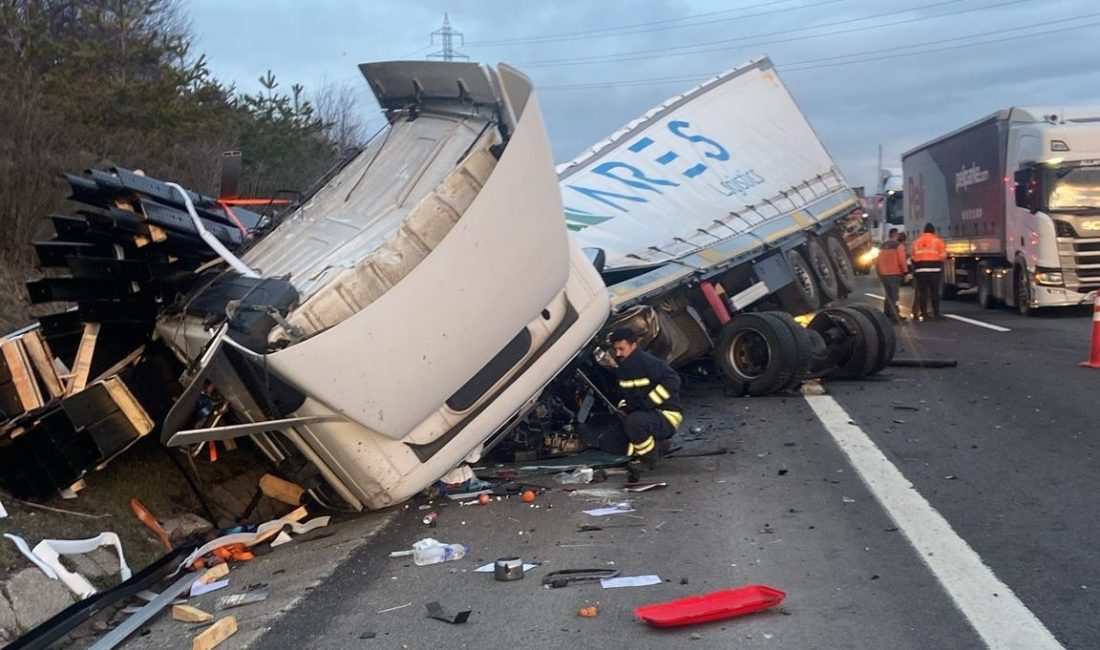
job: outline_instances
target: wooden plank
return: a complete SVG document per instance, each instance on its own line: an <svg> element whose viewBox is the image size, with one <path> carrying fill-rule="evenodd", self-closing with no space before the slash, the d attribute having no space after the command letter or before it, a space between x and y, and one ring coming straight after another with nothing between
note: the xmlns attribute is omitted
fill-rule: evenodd
<svg viewBox="0 0 1100 650"><path fill-rule="evenodd" d="M305 490L296 484L285 480L270 474L264 474L259 481L259 487L263 494L271 498L293 506L297 506L301 505L301 499Z"/></svg>
<svg viewBox="0 0 1100 650"><path fill-rule="evenodd" d="M63 395L65 390L53 362L54 358L48 344L40 330L36 329L29 332L21 337L28 356L38 377L46 388L52 399Z"/></svg>
<svg viewBox="0 0 1100 650"><path fill-rule="evenodd" d="M72 376L66 389L66 395L71 395L86 388L97 338L100 331L100 323L86 323L73 366Z"/></svg>
<svg viewBox="0 0 1100 650"><path fill-rule="evenodd" d="M195 607L183 604L177 604L172 607L172 618L179 621L196 623L209 621L213 619L213 615Z"/></svg>
<svg viewBox="0 0 1100 650"><path fill-rule="evenodd" d="M103 380L103 384L111 398L117 405L139 434L144 436L154 429L155 423L142 406L134 397L123 381L116 376Z"/></svg>
<svg viewBox="0 0 1100 650"><path fill-rule="evenodd" d="M16 394L25 412L40 408L43 404L42 396L24 347L20 339L0 341L0 351L3 355Z"/></svg>
<svg viewBox="0 0 1100 650"><path fill-rule="evenodd" d="M198 582L202 584L207 585L219 580L228 575L230 571L228 564L222 563L207 570L198 578Z"/></svg>
<svg viewBox="0 0 1100 650"><path fill-rule="evenodd" d="M210 650L218 645L232 635L237 632L237 624L234 616L229 616L220 619L193 639L192 650Z"/></svg>

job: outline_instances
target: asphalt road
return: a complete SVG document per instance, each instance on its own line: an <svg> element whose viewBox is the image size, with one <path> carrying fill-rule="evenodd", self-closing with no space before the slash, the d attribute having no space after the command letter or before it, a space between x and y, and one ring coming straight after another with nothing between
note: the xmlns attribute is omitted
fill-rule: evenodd
<svg viewBox="0 0 1100 650"><path fill-rule="evenodd" d="M436 505L440 520L434 530L419 523L424 513L410 506L273 625L255 647L364 648L669 648L921 648L1042 647L1046 630L1065 648L1100 648L1100 561L1097 541L1100 474L1094 459L1099 372L1078 368L1088 349L1089 315L1080 311L1026 319L1007 311L982 312L966 298L945 304L945 311L1008 328L1007 333L953 320L899 326L899 356L958 359L953 369L889 368L871 381L828 383L828 398L728 398L713 384L689 388L687 425L703 429L697 448L725 454L666 459L651 478L668 482L667 489L627 495L619 491L621 476L570 495L556 486L528 505L513 497L483 506ZM675 631L650 629L633 617L634 607L749 584L767 584L788 593L781 609ZM607 590L594 583L549 590L539 583L548 570L615 567L625 575L659 574L661 584ZM386 555L426 536L473 547L467 559L424 567ZM520 581L503 583L471 570L508 554L541 564ZM425 617L425 605L434 600L453 610L472 609L469 622L457 626ZM582 510L617 501L631 501L635 512L596 519ZM837 444L838 429L871 440L859 450ZM823 399L846 415L830 424L818 415ZM890 491L891 467L913 486ZM598 618L578 618L577 609L598 603ZM1002 633L1033 614L1034 623L1007 637ZM1020 604L1026 616L1003 617L1008 602ZM583 524L606 526L602 531L579 532Z"/></svg>

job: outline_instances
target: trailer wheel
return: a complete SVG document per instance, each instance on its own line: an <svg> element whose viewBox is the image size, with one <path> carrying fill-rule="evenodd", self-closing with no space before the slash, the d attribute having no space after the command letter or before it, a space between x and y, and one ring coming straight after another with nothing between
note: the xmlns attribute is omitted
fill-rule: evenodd
<svg viewBox="0 0 1100 650"><path fill-rule="evenodd" d="M834 234L829 234L822 240L827 254L836 272L836 279L839 291L843 295L851 294L855 289L855 272L850 253L846 245L841 238Z"/></svg>
<svg viewBox="0 0 1100 650"><path fill-rule="evenodd" d="M824 302L830 302L838 298L838 286L835 269L825 250L817 240L811 238L805 246L805 255L814 271L814 276L817 281Z"/></svg>
<svg viewBox="0 0 1100 650"><path fill-rule="evenodd" d="M873 308L867 305L857 304L849 307L866 316L872 323L877 333L879 349L876 362L870 374L876 374L885 368L894 357L896 350L896 334L892 324L882 311Z"/></svg>
<svg viewBox="0 0 1100 650"><path fill-rule="evenodd" d="M849 340L835 367L823 376L827 379L859 379L872 373L879 360L879 352L878 333L870 319L859 311L848 307L823 310L830 316L847 323L849 332Z"/></svg>
<svg viewBox="0 0 1100 650"><path fill-rule="evenodd" d="M756 396L769 394L788 386L797 364L797 344L792 334L781 320L754 313L743 313L735 316L723 327L714 351L715 359L720 370L730 383L742 387L747 394Z"/></svg>
<svg viewBox="0 0 1100 650"><path fill-rule="evenodd" d="M784 326L791 334L794 340L794 365L790 382L780 390L793 390L798 388L808 373L811 361L811 346L809 334L805 328L795 321L791 315L785 312L772 311L758 313L763 317L770 318Z"/></svg>
<svg viewBox="0 0 1100 650"><path fill-rule="evenodd" d="M821 305L821 293L815 280L812 268L802 255L797 250L791 250L787 252L788 266L794 278L791 283L779 290L776 294L784 310L796 314L802 314L813 311Z"/></svg>

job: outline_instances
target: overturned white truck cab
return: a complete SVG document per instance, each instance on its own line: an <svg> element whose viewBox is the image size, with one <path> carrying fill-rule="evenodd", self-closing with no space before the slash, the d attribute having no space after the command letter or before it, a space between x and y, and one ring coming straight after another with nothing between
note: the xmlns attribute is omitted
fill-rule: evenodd
<svg viewBox="0 0 1100 650"><path fill-rule="evenodd" d="M162 438L170 447L248 434L283 473L303 483L331 505L375 509L398 503L426 487L519 421L549 381L566 366L604 323L609 311L607 291L597 272L563 227L561 196L542 118L530 81L515 69L467 63L400 62L365 64L361 69L390 122L388 129L271 232L229 264L236 266L187 298L183 311L158 319L157 333L189 364L188 387L165 422ZM239 424L216 426L217 412L195 423L213 393Z"/></svg>

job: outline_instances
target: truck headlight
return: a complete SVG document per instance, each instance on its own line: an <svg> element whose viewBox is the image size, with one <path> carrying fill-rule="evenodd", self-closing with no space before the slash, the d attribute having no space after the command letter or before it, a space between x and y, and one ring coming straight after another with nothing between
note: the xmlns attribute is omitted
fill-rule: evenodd
<svg viewBox="0 0 1100 650"><path fill-rule="evenodd" d="M1034 274L1035 282L1040 285L1059 286L1063 285L1063 275L1061 272L1039 271Z"/></svg>
<svg viewBox="0 0 1100 650"><path fill-rule="evenodd" d="M874 246L859 256L859 263L863 266L868 266L880 255L880 249Z"/></svg>

